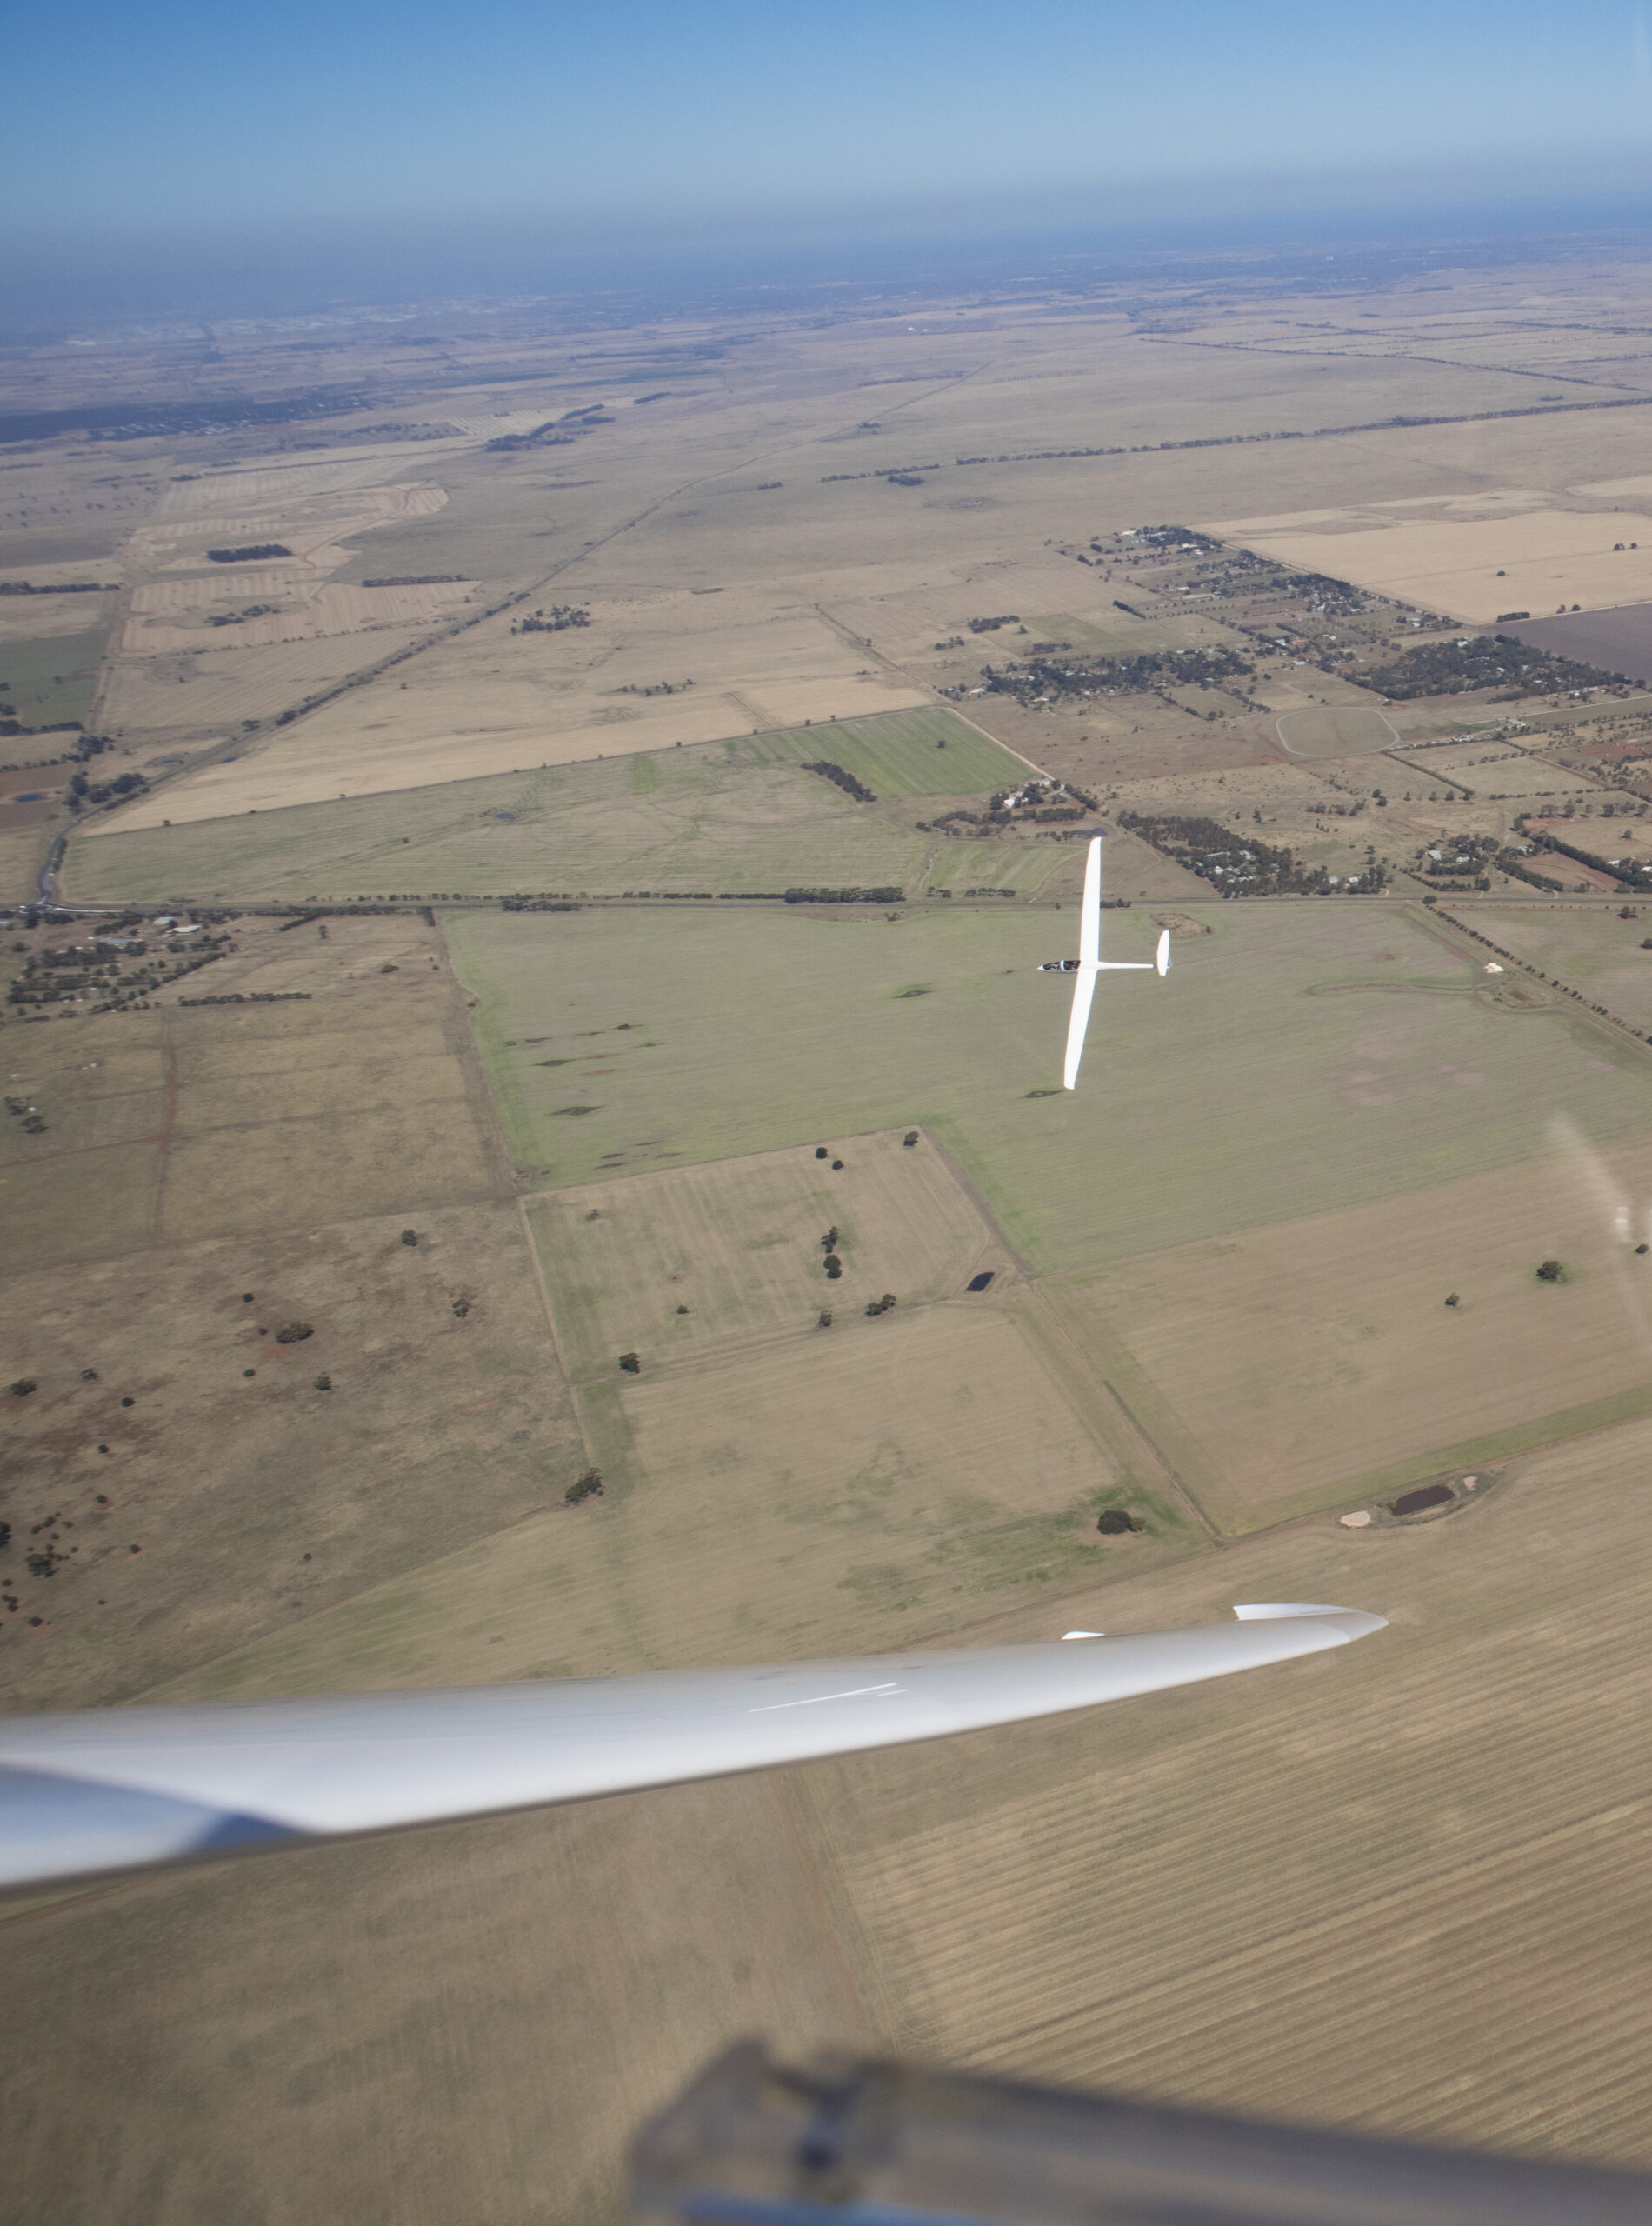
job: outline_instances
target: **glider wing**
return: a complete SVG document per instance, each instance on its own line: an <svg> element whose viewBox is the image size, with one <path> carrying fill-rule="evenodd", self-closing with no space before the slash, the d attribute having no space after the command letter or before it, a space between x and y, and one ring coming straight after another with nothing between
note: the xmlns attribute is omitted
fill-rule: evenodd
<svg viewBox="0 0 1652 2226"><path fill-rule="evenodd" d="M1100 909L1102 868L1102 838L1098 836L1091 838L1087 855L1082 900L1079 956L1081 968L1096 966L1100 961Z"/></svg>
<svg viewBox="0 0 1652 2226"><path fill-rule="evenodd" d="M1094 964L1082 966L1074 977L1074 990L1064 1062L1063 1083L1067 1090L1075 1088L1084 1047L1093 997L1099 970Z"/></svg>
<svg viewBox="0 0 1652 2226"><path fill-rule="evenodd" d="M11 1888L570 1801L896 1744L1070 1710L1336 1648L1382 1627L1382 1617L1339 1608L1296 1604L1241 1607L1234 1624L1120 1637L907 1654L781 1666L667 1672L447 1690L376 1692L268 1702L132 1708L0 1719L0 1885Z"/></svg>

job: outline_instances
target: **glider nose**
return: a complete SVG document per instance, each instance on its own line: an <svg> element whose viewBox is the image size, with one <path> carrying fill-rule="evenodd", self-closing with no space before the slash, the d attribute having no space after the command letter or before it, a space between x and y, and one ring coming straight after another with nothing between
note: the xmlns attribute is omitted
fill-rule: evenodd
<svg viewBox="0 0 1652 2226"><path fill-rule="evenodd" d="M1158 942L1156 956L1156 970L1161 977L1166 976L1170 968L1171 957L1171 934L1169 928L1162 930Z"/></svg>

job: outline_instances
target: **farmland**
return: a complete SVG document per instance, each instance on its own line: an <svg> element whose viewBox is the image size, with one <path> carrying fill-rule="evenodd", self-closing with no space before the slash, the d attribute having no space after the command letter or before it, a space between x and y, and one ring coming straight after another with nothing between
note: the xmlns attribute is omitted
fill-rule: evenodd
<svg viewBox="0 0 1652 2226"><path fill-rule="evenodd" d="M1645 1375L1652 1318L1652 1280L1632 1246L1652 1236L1652 1148L1598 1153L1575 1131L1545 1157L1420 1191L1403 1202L1360 1207L1156 1254L1099 1278L1062 1279L1049 1295L1082 1344L1109 1349L1133 1413L1179 1450L1179 1470L1209 1517L1226 1531L1256 1528L1458 1467L1468 1468L1652 1407ZM1535 1280L1535 1264L1554 1256L1564 1263L1565 1283L1551 1287Z"/></svg>
<svg viewBox="0 0 1652 2226"><path fill-rule="evenodd" d="M1650 2163L1637 2065L1648 1973L1641 1917L1648 1819L1621 1741L1648 1701L1641 1621L1648 1556L1621 1510L1649 1456L1648 1423L1529 1459L1506 1490L1448 1523L1353 1536L1327 1521L1076 1593L1061 1612L1122 1630L1203 1620L1268 1593L1377 1600L1394 1623L1367 1649L1149 1699L1109 1713L804 1769L151 1881L9 1930L13 1989L57 2002L58 2016L6 2043L9 2089L25 2105L13 2169L42 2173L54 2095L142 2096L109 2149L71 2144L50 2166L63 2211L88 2217L191 2156L190 2183L267 2175L287 2190L275 2216L297 2218L312 2202L374 2203L394 2168L416 2217L516 2218L549 2182L618 2216L616 2158L635 2121L712 2049L755 2026L800 2044L826 2030L1003 2072L1435 2138ZM977 1630L998 1639L1047 1636L1050 1603L1040 1598ZM269 1689L292 1689L298 1630L270 1656ZM95 2082L75 2036L88 2018L101 2036ZM315 2007L272 2026L269 2003L289 1995ZM482 1972L488 2014L467 2011Z"/></svg>
<svg viewBox="0 0 1652 2226"><path fill-rule="evenodd" d="M52 378L92 403L175 390L186 350L194 429L20 443L0 497L1 632L39 647L111 623L86 716L149 793L76 827L57 764L0 850L17 897L65 827L64 903L212 907L236 947L187 978L1 1009L9 1092L0 1178L7 1468L0 1650L17 1707L486 1683L1209 1621L1241 1599L1347 1599L1391 1618L1362 1649L1062 1723L127 1885L7 1912L9 2176L30 2216L610 2223L629 2132L702 2057L740 2032L850 2043L1220 2107L1649 2163L1646 1825L1631 1731L1647 1712L1644 1626L1652 1053L1589 1006L1652 1030L1652 919L1520 893L1229 902L1117 818L1208 819L1342 878L1383 857L1406 892L1432 846L1573 803L1583 848L1639 844L1648 723L1637 704L1495 703L1495 687L1382 706L1361 676L1517 608L1652 596L1652 452L1638 265L1447 271L1422 287L1349 259L1273 297L1265 258L1225 280L690 315L566 331L539 309L428 305L410 318L38 346L0 373L23 410ZM1058 1090L1068 985L1034 969L1076 948L1079 822L990 830L968 817L1032 762L1096 797L1109 837L1103 954L1142 961L1173 918L1173 973L1101 985L1080 1089ZM230 403L294 391L295 363L372 406L250 423ZM1409 1482L1473 1470L1477 1493L1411 1524L1385 1505ZM84 936L63 916L7 932L0 980ZM902 887L876 904L730 901L789 888ZM1580 994L1486 964L1448 912ZM544 893L584 910L510 913L467 898ZM13 737L15 790L54 737ZM876 802L803 769L829 760Z"/></svg>
<svg viewBox="0 0 1652 2226"><path fill-rule="evenodd" d="M243 898L551 890L616 895L634 890L780 890L790 886L903 884L915 874L927 847L905 818L863 808L802 764L826 755L883 798L973 796L1024 776L1024 765L947 710L936 710L640 755L550 767L497 777L163 826L122 815L97 825L75 850L65 883L82 901L145 900L232 889Z"/></svg>
<svg viewBox="0 0 1652 2226"><path fill-rule="evenodd" d="M1329 899L1309 916L1287 905L1211 907L1212 935L1188 941L1166 985L1147 976L1098 996L1084 1090L1048 1096L1065 1003L1060 985L1032 970L1051 950L1052 919L1009 908L841 918L796 908L756 923L707 907L661 935L648 915L456 918L455 962L481 1003L475 1018L515 1157L567 1184L676 1162L716 1160L921 1122L956 1155L1009 1243L1037 1270L1102 1266L1140 1253L1383 1197L1542 1154L1557 1113L1605 1146L1642 1130L1652 1110L1652 1070L1562 1009L1518 1016L1475 999L1475 971L1391 910ZM1116 955L1150 955L1154 923L1138 909L1106 916L1103 943ZM556 1110L576 1102L594 1110L573 1119Z"/></svg>
<svg viewBox="0 0 1652 2226"><path fill-rule="evenodd" d="M1362 586L1483 627L1512 610L1542 616L1569 603L1589 609L1646 600L1652 593L1652 517L1630 507L1604 507L1600 487L1586 483L1547 497L1517 487L1442 499L1415 498L1226 523L1209 529L1289 563L1329 571Z"/></svg>
<svg viewBox="0 0 1652 2226"><path fill-rule="evenodd" d="M7 1072L39 1107L46 1129L29 1136L9 1125L0 1176L1 1260L7 1270L112 1254L157 1242L241 1234L286 1225L297 1213L317 1223L483 1195L491 1182L487 1143L467 1099L463 1047L451 1013L452 988L429 933L415 922L372 920L340 925L323 944L312 929L283 937L273 926L248 926L238 951L150 1008L8 1030ZM179 995L281 998L282 1002L189 1009Z"/></svg>
<svg viewBox="0 0 1652 2226"><path fill-rule="evenodd" d="M695 1357L709 1344L815 1327L818 1310L835 1305L848 1317L889 1289L909 1303L956 1294L987 1260L1002 1276L1003 1251L932 1149L892 1133L857 1138L840 1172L803 1149L605 1183L574 1186L534 1201L528 1212L572 1369L611 1375L616 1354L631 1346L646 1350L650 1363ZM832 1230L845 1272L834 1282L824 1276L823 1234Z"/></svg>
<svg viewBox="0 0 1652 2226"><path fill-rule="evenodd" d="M1652 951L1642 948L1652 916L1626 921L1617 916L1618 907L1554 905L1476 911L1471 923L1480 932L1547 976L1580 992L1587 1003L1601 1004L1638 1030L1652 1029L1652 982L1648 970ZM1557 861L1567 878L1571 876L1571 861ZM1621 846L1615 840L1609 846L1615 856Z"/></svg>

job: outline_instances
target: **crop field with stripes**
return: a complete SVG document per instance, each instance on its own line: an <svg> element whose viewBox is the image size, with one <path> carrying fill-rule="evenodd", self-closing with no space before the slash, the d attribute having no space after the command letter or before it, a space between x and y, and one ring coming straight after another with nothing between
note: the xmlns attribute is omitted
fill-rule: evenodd
<svg viewBox="0 0 1652 2226"><path fill-rule="evenodd" d="M1652 1963L1641 1909L1652 1833L1642 1736L1652 1683L1638 1634L1652 1551L1643 1524L1623 1520L1652 1450L1652 1426L1642 1423L1534 1457L1487 1502L1422 1529L1351 1536L1326 1519L1115 1588L1102 1613L1110 1630L1200 1619L1246 1596L1356 1600L1389 1616L1392 1628L1347 1652L1204 1689L1156 1696L1130 1710L889 1759L851 1758L807 1773L807 1802L868 1997L901 2048L982 2069L1272 2116L1534 2150L1652 2160L1643 2096L1652 2069L1643 2014Z"/></svg>

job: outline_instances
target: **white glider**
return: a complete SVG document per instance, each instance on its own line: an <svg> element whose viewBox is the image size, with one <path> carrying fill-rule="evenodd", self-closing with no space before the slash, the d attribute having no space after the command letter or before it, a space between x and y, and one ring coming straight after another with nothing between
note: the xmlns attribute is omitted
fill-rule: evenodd
<svg viewBox="0 0 1652 2226"><path fill-rule="evenodd" d="M1100 920L1102 869L1102 836L1092 837L1087 856L1081 922L1081 947L1078 959L1045 963L1039 970L1076 975L1065 1053L1063 1083L1067 1090L1075 1088L1082 1056L1096 978L1101 970L1156 970L1162 978L1169 971L1171 936L1168 929L1161 932L1153 962L1107 962L1100 958Z"/></svg>
<svg viewBox="0 0 1652 2226"><path fill-rule="evenodd" d="M920 1740L1087 1707L1339 1647L1385 1626L1382 1616L1335 1607L1290 1603L1238 1606L1236 1624L1117 1637L1080 1632L1062 1642L751 1668L689 1670L448 1690L383 1691L270 1702L137 1708L0 1718L0 1887L10 1889L600 1796Z"/></svg>

